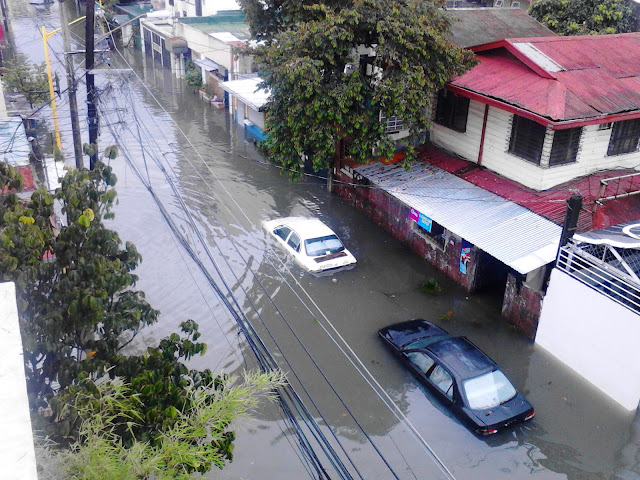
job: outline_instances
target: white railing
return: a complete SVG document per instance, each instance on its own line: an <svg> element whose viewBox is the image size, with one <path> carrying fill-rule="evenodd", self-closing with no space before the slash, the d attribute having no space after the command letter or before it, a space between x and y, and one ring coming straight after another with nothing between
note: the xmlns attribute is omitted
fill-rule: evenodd
<svg viewBox="0 0 640 480"><path fill-rule="evenodd" d="M640 314L640 285L623 272L591 255L572 243L560 249L556 267L560 270L620 304L639 314Z"/></svg>

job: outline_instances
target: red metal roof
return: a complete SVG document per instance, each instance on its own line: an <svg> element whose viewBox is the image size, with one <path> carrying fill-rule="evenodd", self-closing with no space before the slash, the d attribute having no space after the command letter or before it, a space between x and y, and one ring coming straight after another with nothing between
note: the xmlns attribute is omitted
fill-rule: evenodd
<svg viewBox="0 0 640 480"><path fill-rule="evenodd" d="M526 116L546 125L566 128L574 126L640 117L640 33L629 34L509 39L472 48L476 52L479 64L468 72L452 81L449 87L455 92Z"/></svg>
<svg viewBox="0 0 640 480"><path fill-rule="evenodd" d="M594 209L595 201L602 197L640 191L640 175L611 181L601 195L601 179L639 172L629 169L610 170L572 180L544 191L536 191L499 175L477 164L450 155L432 146L426 146L421 153L420 159L460 177L473 184L520 205L546 218L559 225L563 225L566 209L566 201L575 191L583 195L583 205L578 224L579 231L586 231L603 228L622 223L640 220L640 195L604 201L602 205Z"/></svg>

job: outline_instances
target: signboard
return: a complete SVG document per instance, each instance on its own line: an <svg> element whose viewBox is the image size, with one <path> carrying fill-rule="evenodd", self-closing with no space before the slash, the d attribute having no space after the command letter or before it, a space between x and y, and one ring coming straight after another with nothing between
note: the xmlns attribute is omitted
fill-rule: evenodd
<svg viewBox="0 0 640 480"><path fill-rule="evenodd" d="M410 219L415 221L418 225L428 232L431 232L432 226L432 219L412 208L411 207L410 214Z"/></svg>

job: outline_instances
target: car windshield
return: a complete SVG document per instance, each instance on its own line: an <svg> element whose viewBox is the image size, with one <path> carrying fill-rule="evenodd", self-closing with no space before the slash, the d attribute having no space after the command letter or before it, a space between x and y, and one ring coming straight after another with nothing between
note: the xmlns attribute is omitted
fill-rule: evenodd
<svg viewBox="0 0 640 480"><path fill-rule="evenodd" d="M516 390L507 378L500 370L496 370L465 381L463 383L463 387L471 409L478 410L492 408L497 406L516 396Z"/></svg>
<svg viewBox="0 0 640 480"><path fill-rule="evenodd" d="M308 256L316 256L339 252L345 249L340 239L335 235L328 235L330 236L319 237L311 239L305 240L305 249Z"/></svg>

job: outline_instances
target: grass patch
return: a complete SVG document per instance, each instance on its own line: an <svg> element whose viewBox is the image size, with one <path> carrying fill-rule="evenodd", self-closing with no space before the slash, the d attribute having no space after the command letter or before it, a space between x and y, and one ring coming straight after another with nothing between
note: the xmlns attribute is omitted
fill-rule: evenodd
<svg viewBox="0 0 640 480"><path fill-rule="evenodd" d="M443 293L443 289L437 280L433 279L428 279L423 282L420 286L421 291L433 295L438 295Z"/></svg>

